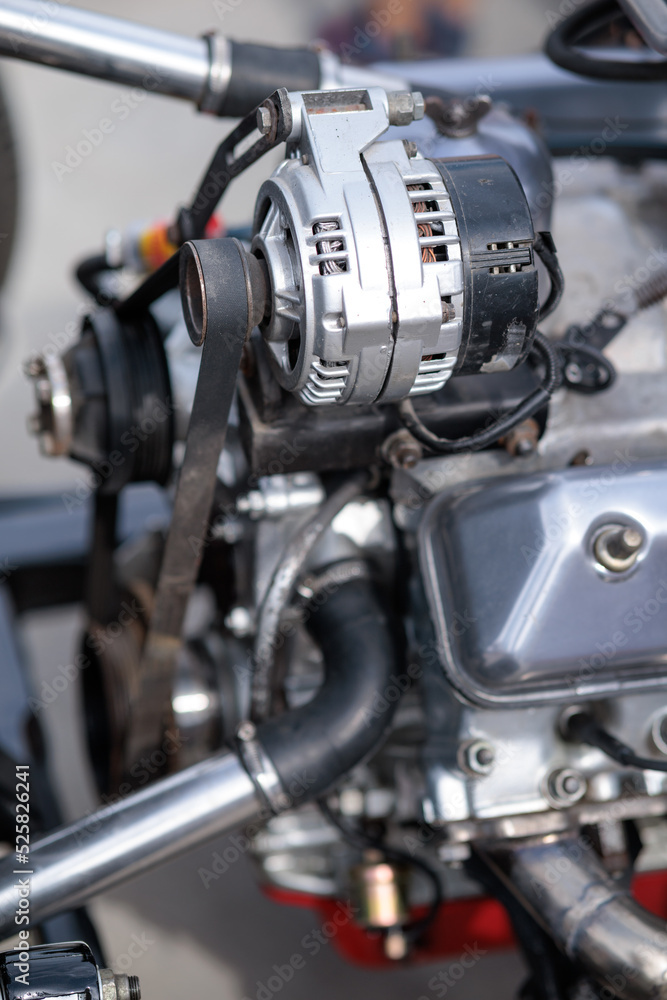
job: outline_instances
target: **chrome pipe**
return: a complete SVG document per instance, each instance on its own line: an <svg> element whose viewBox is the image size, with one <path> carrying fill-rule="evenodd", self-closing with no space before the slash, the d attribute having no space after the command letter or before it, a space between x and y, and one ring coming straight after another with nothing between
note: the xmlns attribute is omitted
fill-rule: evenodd
<svg viewBox="0 0 667 1000"><path fill-rule="evenodd" d="M253 782L235 754L225 752L142 789L33 843L26 864L20 864L13 852L0 861L0 940L17 931L16 917L22 880L31 926L51 915L80 905L93 896L263 814L262 802Z"/></svg>
<svg viewBox="0 0 667 1000"><path fill-rule="evenodd" d="M191 38L92 12L81 10L50 0L3 0L0 4L0 54L158 93L192 101L200 105L211 82L212 49L208 40Z"/></svg>
<svg viewBox="0 0 667 1000"><path fill-rule="evenodd" d="M612 879L603 867L587 837L561 839L554 836L540 841L508 843L488 848L479 852L534 918L554 939L568 957L579 962L613 995L629 1000L667 1000L667 927L663 921L644 910L623 886Z"/></svg>

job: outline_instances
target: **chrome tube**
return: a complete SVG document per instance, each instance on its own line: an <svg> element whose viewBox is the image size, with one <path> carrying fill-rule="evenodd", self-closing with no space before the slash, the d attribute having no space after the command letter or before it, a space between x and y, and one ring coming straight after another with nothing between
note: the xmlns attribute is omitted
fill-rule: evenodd
<svg viewBox="0 0 667 1000"><path fill-rule="evenodd" d="M262 806L255 786L235 754L225 752L136 792L33 843L27 864L19 864L13 852L0 862L0 940L16 932L15 916L19 902L20 879L26 889L31 926L52 914L76 907L92 897L260 815Z"/></svg>
<svg viewBox="0 0 667 1000"><path fill-rule="evenodd" d="M591 842L586 837L562 839L554 837L538 841L509 843L479 851L513 893L570 958L579 961L613 995L629 1000L667 1000L667 928L664 922L643 909L623 886L610 877L593 851Z"/></svg>
<svg viewBox="0 0 667 1000"><path fill-rule="evenodd" d="M151 91L200 103L210 82L211 62L209 42L204 39L189 38L150 27L44 0L3 0L0 4L0 54Z"/></svg>

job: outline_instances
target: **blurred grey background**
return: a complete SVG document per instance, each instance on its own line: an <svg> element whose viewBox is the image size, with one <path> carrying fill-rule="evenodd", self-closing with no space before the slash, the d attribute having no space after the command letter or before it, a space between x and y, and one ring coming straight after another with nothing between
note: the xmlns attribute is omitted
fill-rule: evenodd
<svg viewBox="0 0 667 1000"><path fill-rule="evenodd" d="M230 125L198 115L191 106L150 94L122 119L109 111L117 100L126 103L126 89L24 64L6 62L0 69L15 122L21 169L20 230L12 267L0 304L0 496L69 488L83 473L70 462L41 459L25 428L32 394L21 373L21 362L29 354L63 338L70 342L86 303L72 277L72 265L85 254L99 250L105 231L138 220L166 219L188 198L214 148ZM92 908L112 966L141 978L145 998L204 997L255 998L276 965L303 951L300 941L319 924L315 913L276 906L261 895L244 858L206 890L196 870L208 866L219 844L213 844L98 900ZM87 0L78 5L195 36L212 28L240 39L288 44L324 37L344 40L361 8L382 11L386 1L312 0L161 0ZM428 6L455 27L446 38L461 55L498 55L532 51L540 47L548 28L547 12L558 13L557 0L434 0ZM387 999L433 1000L436 994L427 984L440 966L425 966L378 972L348 967L328 944L279 992L290 1000L362 996L379 992ZM48 735L50 756L68 819L93 808L92 786L82 750L77 691L72 687L41 715ZM36 687L72 659L80 617L76 610L31 615L23 630ZM487 955L447 992L462 1000L489 993L500 1000L513 996L524 971L515 955ZM265 160L236 183L222 209L228 225L243 224L251 219L255 193L269 166ZM117 127L77 168L59 178L53 164L64 160L66 150L105 117L113 117ZM409 23L418 21L417 0L402 0L401 11Z"/></svg>

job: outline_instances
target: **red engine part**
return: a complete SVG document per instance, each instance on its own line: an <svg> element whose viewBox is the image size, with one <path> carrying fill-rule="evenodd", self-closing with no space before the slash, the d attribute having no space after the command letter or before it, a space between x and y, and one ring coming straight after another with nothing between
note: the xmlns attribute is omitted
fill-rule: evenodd
<svg viewBox="0 0 667 1000"><path fill-rule="evenodd" d="M509 950L514 948L516 944L509 918L503 906L493 898L481 896L444 902L424 940L411 956L413 962L431 962L463 955L472 942L485 951ZM268 897L279 903L311 909L318 913L325 934L332 942L341 955L351 963L368 967L385 967L393 964L384 954L382 933L369 931L348 917L340 918L348 912L344 901L264 886L263 890ZM637 901L650 912L667 920L667 870L636 874L631 889ZM413 917L418 918L425 912L421 909L413 911Z"/></svg>

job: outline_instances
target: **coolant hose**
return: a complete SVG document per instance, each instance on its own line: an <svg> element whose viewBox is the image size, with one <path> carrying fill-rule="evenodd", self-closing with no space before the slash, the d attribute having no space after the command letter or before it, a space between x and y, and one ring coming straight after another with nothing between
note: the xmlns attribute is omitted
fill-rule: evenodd
<svg viewBox="0 0 667 1000"><path fill-rule="evenodd" d="M16 931L15 917L27 912L32 925L51 915L81 905L90 898L241 825L268 818L266 798L255 774L245 768L238 754L227 751L134 792L121 787L114 803L31 843L29 855L9 854L0 861L0 939ZM311 614L310 629L322 648L326 675L322 687L308 704L257 726L255 748L270 761L284 790L284 808L317 797L375 749L391 721L400 685L391 678L397 660L388 625L369 581L356 579L319 594L320 607Z"/></svg>
<svg viewBox="0 0 667 1000"><path fill-rule="evenodd" d="M331 494L288 543L275 570L259 608L254 648L255 655L251 685L251 716L257 721L269 716L270 700L270 676L273 666L275 649L281 616L289 602L296 584L314 547L340 511L360 494L369 485L369 474L358 473L348 478Z"/></svg>
<svg viewBox="0 0 667 1000"><path fill-rule="evenodd" d="M258 739L272 761L287 793L292 794L291 786L304 774L309 798L316 798L376 748L391 722L397 699L393 693L401 689L392 679L397 667L397 654L387 620L369 580L352 580L327 596L308 622L308 628L321 649L325 664L325 681L313 699L305 706L269 719L258 727Z"/></svg>

